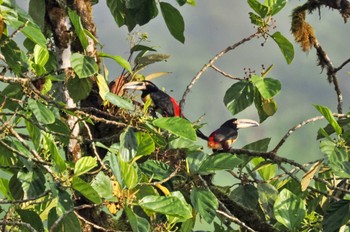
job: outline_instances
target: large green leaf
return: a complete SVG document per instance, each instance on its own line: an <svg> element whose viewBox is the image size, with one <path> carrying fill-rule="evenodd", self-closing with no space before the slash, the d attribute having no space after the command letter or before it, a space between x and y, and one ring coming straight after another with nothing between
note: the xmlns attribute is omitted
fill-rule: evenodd
<svg viewBox="0 0 350 232"><path fill-rule="evenodd" d="M28 66L28 60L25 54L12 39L8 42L1 46L1 52L2 54L5 58L7 64L16 75L20 76L23 71L27 70ZM5 38L5 35L1 36Z"/></svg>
<svg viewBox="0 0 350 232"><path fill-rule="evenodd" d="M253 103L254 97L254 88L251 82L245 81L239 81L231 86L226 92L224 98L224 103L230 112L234 115L240 112L245 109Z"/></svg>
<svg viewBox="0 0 350 232"><path fill-rule="evenodd" d="M92 182L91 186L98 192L99 196L105 199L110 201L114 201L116 200L114 195L113 194L113 185L111 180L109 176L105 175L102 171L98 173L95 178Z"/></svg>
<svg viewBox="0 0 350 232"><path fill-rule="evenodd" d="M19 180L22 184L22 187L25 193L25 196L29 198L35 197L42 194L45 190L45 181L46 181L45 177L41 171L41 170L34 169L34 170L26 172L18 172L17 176Z"/></svg>
<svg viewBox="0 0 350 232"><path fill-rule="evenodd" d="M201 189L193 188L190 196L191 202L193 206L204 219L206 222L210 224L214 219L216 215L216 211L218 207L219 204L217 199L215 195L211 192L205 189Z"/></svg>
<svg viewBox="0 0 350 232"><path fill-rule="evenodd" d="M46 48L46 39L42 32L41 31L40 27L32 21L29 15L24 11L19 8L16 8L17 17L14 17L14 14L4 14L4 20L6 24L14 28L14 29L18 29L21 28L21 30L20 30L24 35L35 43L44 48Z"/></svg>
<svg viewBox="0 0 350 232"><path fill-rule="evenodd" d="M16 211L19 215L21 219L21 221L27 223L37 231L44 231L44 227L42 221L37 213L32 210L28 210L16 209Z"/></svg>
<svg viewBox="0 0 350 232"><path fill-rule="evenodd" d="M153 121L153 125L166 130L170 132L175 135L191 140L196 141L197 138L195 129L193 128L191 123L186 119L178 117L165 117L163 118L159 118Z"/></svg>
<svg viewBox="0 0 350 232"><path fill-rule="evenodd" d="M37 45L34 46L33 56L35 64L42 65L40 66L45 66L45 65L49 59L49 51L47 49Z"/></svg>
<svg viewBox="0 0 350 232"><path fill-rule="evenodd" d="M291 231L296 231L297 227L298 228L305 217L306 213L306 209L305 204L302 198L294 194L290 191L287 189L283 189L279 194L275 202L274 207L274 212L276 220L285 226Z"/></svg>
<svg viewBox="0 0 350 232"><path fill-rule="evenodd" d="M9 192L11 193L11 197L16 200L22 200L24 196L24 191L22 187L22 184L19 179L18 179L16 174L14 174L11 178L9 182Z"/></svg>
<svg viewBox="0 0 350 232"><path fill-rule="evenodd" d="M96 204L101 204L102 202L102 201L95 189L88 183L78 177L74 176L72 180L72 188L76 190L92 202Z"/></svg>
<svg viewBox="0 0 350 232"><path fill-rule="evenodd" d="M148 133L142 132L136 132L135 134L137 142L137 149L136 156L144 156L149 155L153 152L155 151L155 144L152 138Z"/></svg>
<svg viewBox="0 0 350 232"><path fill-rule="evenodd" d="M279 32L275 32L271 37L272 37L279 47L287 63L289 64L293 61L294 57L294 48L292 43Z"/></svg>
<svg viewBox="0 0 350 232"><path fill-rule="evenodd" d="M270 10L268 6L262 4L257 0L248 0L248 3L251 8L261 17L263 18L266 17Z"/></svg>
<svg viewBox="0 0 350 232"><path fill-rule="evenodd" d="M185 42L184 32L185 26L183 18L179 11L174 7L170 4L166 2L160 2L160 6L162 14L168 29L173 36L174 38L183 43Z"/></svg>
<svg viewBox="0 0 350 232"><path fill-rule="evenodd" d="M108 92L107 94L106 92L105 98L106 100L114 105L119 106L117 107L123 108L128 110L132 110L134 109L134 105L133 105L131 100L130 99L126 99L115 94L110 92Z"/></svg>
<svg viewBox="0 0 350 232"><path fill-rule="evenodd" d="M345 200L341 199L343 200L335 201L330 204L329 208L327 209L324 217L323 226L324 232L332 232L339 231L340 227L346 224L350 219L350 202L349 200Z"/></svg>
<svg viewBox="0 0 350 232"><path fill-rule="evenodd" d="M68 13L70 20L74 27L76 35L77 35L84 50L85 49L86 49L89 43L86 35L84 31L83 24L82 26L81 20L78 14L74 10L68 9Z"/></svg>
<svg viewBox="0 0 350 232"><path fill-rule="evenodd" d="M230 193L230 198L234 200L236 202L244 206L245 207L255 210L257 210L259 205L258 200L258 192L255 186L254 186L250 184L245 184L247 185L240 185L236 188Z"/></svg>
<svg viewBox="0 0 350 232"><path fill-rule="evenodd" d="M155 0L130 0L126 1L122 0L107 0L107 5L115 20L119 27L123 25L127 26L129 31L132 31L137 24L141 26L149 22L153 18L157 16L158 12Z"/></svg>
<svg viewBox="0 0 350 232"><path fill-rule="evenodd" d="M120 56L112 55L105 53L102 52L98 54L100 57L104 57L113 59L116 62L121 66L127 70L128 72L132 73L131 65L130 64L127 60Z"/></svg>
<svg viewBox="0 0 350 232"><path fill-rule="evenodd" d="M324 106L318 105L314 105L314 106L326 119L334 129L337 134L340 135L342 133L342 129L334 117L331 110L328 108Z"/></svg>
<svg viewBox="0 0 350 232"><path fill-rule="evenodd" d="M28 106L33 113L33 114L39 122L43 123L44 124L51 124L55 122L55 117L52 111L46 106L40 102L31 98L29 99L28 100Z"/></svg>
<svg viewBox="0 0 350 232"><path fill-rule="evenodd" d="M92 81L88 78L81 79L77 77L76 77L68 79L67 87L70 97L72 97L75 103L86 98L90 93L92 89Z"/></svg>
<svg viewBox="0 0 350 232"><path fill-rule="evenodd" d="M257 110L259 117L259 122L261 123L266 120L269 116L265 111L263 107L263 99L260 93L257 88L255 88L254 93L255 97L254 98L254 104Z"/></svg>
<svg viewBox="0 0 350 232"><path fill-rule="evenodd" d="M122 160L127 162L131 160L135 157L138 147L138 143L136 137L135 132L133 128L128 127L121 133L120 138L120 146L119 148L120 156Z"/></svg>
<svg viewBox="0 0 350 232"><path fill-rule="evenodd" d="M214 155L210 156L203 160L198 170L199 173L205 174L214 172L220 170L231 170L236 167L240 165L243 161L235 155L233 155L230 153L219 153Z"/></svg>
<svg viewBox="0 0 350 232"><path fill-rule="evenodd" d="M137 185L138 181L138 176L136 168L133 165L123 161L124 160L119 160L119 164L120 163L122 177L127 188L130 189L134 188Z"/></svg>
<svg viewBox="0 0 350 232"><path fill-rule="evenodd" d="M65 158L61 156L55 143L52 138L48 135L47 134L43 134L43 143L45 146L45 148L47 151L52 157L53 162L57 165L58 169L62 172L67 169L65 162Z"/></svg>
<svg viewBox="0 0 350 232"><path fill-rule="evenodd" d="M29 6L28 10L29 14L37 25L42 29L44 29L45 25L46 6L45 2L47 2L44 0L30 0L29 2Z"/></svg>
<svg viewBox="0 0 350 232"><path fill-rule="evenodd" d="M272 98L277 95L280 91L281 89L281 85L280 81L275 79L269 78L263 78L260 76L256 75L252 75L251 80L254 85L258 90L261 95L264 99L268 99Z"/></svg>
<svg viewBox="0 0 350 232"><path fill-rule="evenodd" d="M98 66L93 57L85 56L79 53L73 53L71 57L71 61L72 67L79 78L86 78L95 75L98 71Z"/></svg>
<svg viewBox="0 0 350 232"><path fill-rule="evenodd" d="M149 177L155 180L162 180L168 177L174 170L167 164L163 163L163 162L151 159L148 159L148 160L144 162L139 164L139 166L143 173Z"/></svg>
<svg viewBox="0 0 350 232"><path fill-rule="evenodd" d="M74 170L74 174L75 176L79 176L84 174L89 171L93 168L97 166L97 159L98 158L89 156L85 156L78 159L78 160L75 164Z"/></svg>
<svg viewBox="0 0 350 232"><path fill-rule="evenodd" d="M158 213L168 215L166 216L171 216L178 217L183 219L187 219L192 218L192 216L191 207L183 201L183 200L176 196L154 196L151 195L144 197L139 201L139 205L144 209L150 212Z"/></svg>
<svg viewBox="0 0 350 232"><path fill-rule="evenodd" d="M148 221L144 218L139 216L135 213L128 207L125 207L125 212L131 227L133 232L146 232L150 231L150 225Z"/></svg>

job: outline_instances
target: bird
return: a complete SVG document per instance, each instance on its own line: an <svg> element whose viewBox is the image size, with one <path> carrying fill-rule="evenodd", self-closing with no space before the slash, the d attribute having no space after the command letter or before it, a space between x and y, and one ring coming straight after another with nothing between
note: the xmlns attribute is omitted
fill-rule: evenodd
<svg viewBox="0 0 350 232"><path fill-rule="evenodd" d="M233 143L235 142L238 136L238 129L244 128L255 127L259 126L259 123L253 120L247 119L240 119L235 118L228 120L224 123L217 129L209 135L208 140L208 147L212 149L214 150L212 151L228 151Z"/></svg>
<svg viewBox="0 0 350 232"><path fill-rule="evenodd" d="M151 105L154 109L150 112L152 116L156 116L155 111L159 111L163 117L181 117L186 119L182 113L179 105L175 99L163 91L158 88L155 84L147 80L142 81L135 81L124 84L123 89L126 90L138 90L142 91L141 98L144 103L149 99L151 99ZM208 137L202 133L198 128L195 132L200 139L208 140Z"/></svg>

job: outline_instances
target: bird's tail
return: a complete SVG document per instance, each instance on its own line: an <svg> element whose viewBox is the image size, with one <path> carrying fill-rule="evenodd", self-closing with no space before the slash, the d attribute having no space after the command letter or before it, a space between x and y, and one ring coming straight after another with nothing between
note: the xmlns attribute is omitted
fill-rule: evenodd
<svg viewBox="0 0 350 232"><path fill-rule="evenodd" d="M207 136L202 132L198 129L196 131L197 136L202 139L208 141L209 137L208 139L208 136Z"/></svg>

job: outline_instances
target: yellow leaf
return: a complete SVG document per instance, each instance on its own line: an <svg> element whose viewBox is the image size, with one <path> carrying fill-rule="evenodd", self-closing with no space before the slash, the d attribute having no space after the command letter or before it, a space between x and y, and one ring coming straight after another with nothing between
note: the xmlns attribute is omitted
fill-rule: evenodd
<svg viewBox="0 0 350 232"><path fill-rule="evenodd" d="M310 168L308 172L305 173L301 181L301 187L302 191L305 191L309 185L312 179L317 172L319 170L322 163L322 161L318 161Z"/></svg>
<svg viewBox="0 0 350 232"><path fill-rule="evenodd" d="M165 195L167 196L170 195L170 191L165 187L160 184L156 184L155 186L161 190L164 194Z"/></svg>
<svg viewBox="0 0 350 232"><path fill-rule="evenodd" d="M109 92L109 88L107 82L104 77L100 74L98 74L97 77L97 84L99 88L99 94L104 101L105 101L105 97L108 92Z"/></svg>
<svg viewBox="0 0 350 232"><path fill-rule="evenodd" d="M161 76L170 74L172 72L158 72L150 74L145 77L145 80L151 80L157 78Z"/></svg>

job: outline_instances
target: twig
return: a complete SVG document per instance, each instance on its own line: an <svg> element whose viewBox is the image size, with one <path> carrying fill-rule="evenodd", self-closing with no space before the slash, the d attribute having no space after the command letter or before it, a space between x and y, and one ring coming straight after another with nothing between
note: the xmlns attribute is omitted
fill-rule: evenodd
<svg viewBox="0 0 350 232"><path fill-rule="evenodd" d="M256 32L248 37L244 38L240 41L230 46L229 46L220 52L215 56L206 64L202 67L202 68L192 80L188 86L187 87L184 93L180 102L180 111L183 112L183 110L185 102L186 97L191 90L193 86L196 82L207 69L211 66L222 56L228 52L232 50L255 37L260 33L258 32Z"/></svg>
<svg viewBox="0 0 350 232"><path fill-rule="evenodd" d="M346 65L350 62L350 58L348 59L341 64L338 68L334 68L334 72L338 72L340 70Z"/></svg>
<svg viewBox="0 0 350 232"><path fill-rule="evenodd" d="M239 80L244 80L241 78L235 77L231 75L226 73L220 69L215 66L216 65L211 65L210 67L221 74L222 75L231 79L237 80L241 81Z"/></svg>
<svg viewBox="0 0 350 232"><path fill-rule="evenodd" d="M227 218L233 222L234 223L246 229L247 231L256 232L256 230L254 230L248 226L243 222L241 221L237 218L220 210L216 210L217 213Z"/></svg>
<svg viewBox="0 0 350 232"><path fill-rule="evenodd" d="M155 182L143 183L139 183L139 185L149 185L153 186L160 185L168 181L174 177L175 177L178 172L179 168L179 167L175 169L174 172L173 172L167 177L160 181Z"/></svg>
<svg viewBox="0 0 350 232"><path fill-rule="evenodd" d="M33 201L37 200L42 197L47 195L52 192L49 190L46 191L38 196L34 197L21 200L0 200L0 204L19 204L31 201Z"/></svg>
<svg viewBox="0 0 350 232"><path fill-rule="evenodd" d="M2 224L13 226L22 226L26 227L29 231L33 232L37 232L38 231L34 228L28 223L18 221L14 221L2 220L4 221L0 221L1 225Z"/></svg>
<svg viewBox="0 0 350 232"><path fill-rule="evenodd" d="M100 157L98 153L94 142L91 143L92 149L93 151L95 156L99 162L101 166L104 170L108 170L108 169L103 162ZM87 131L89 137L92 142L93 140L93 139L90 128L89 127L85 121L83 121L83 123Z"/></svg>
<svg viewBox="0 0 350 232"><path fill-rule="evenodd" d="M105 228L95 224L89 221L83 217L81 216L76 212L74 212L77 217L85 223L100 231L113 232L117 232L119 231L109 229L105 229Z"/></svg>

